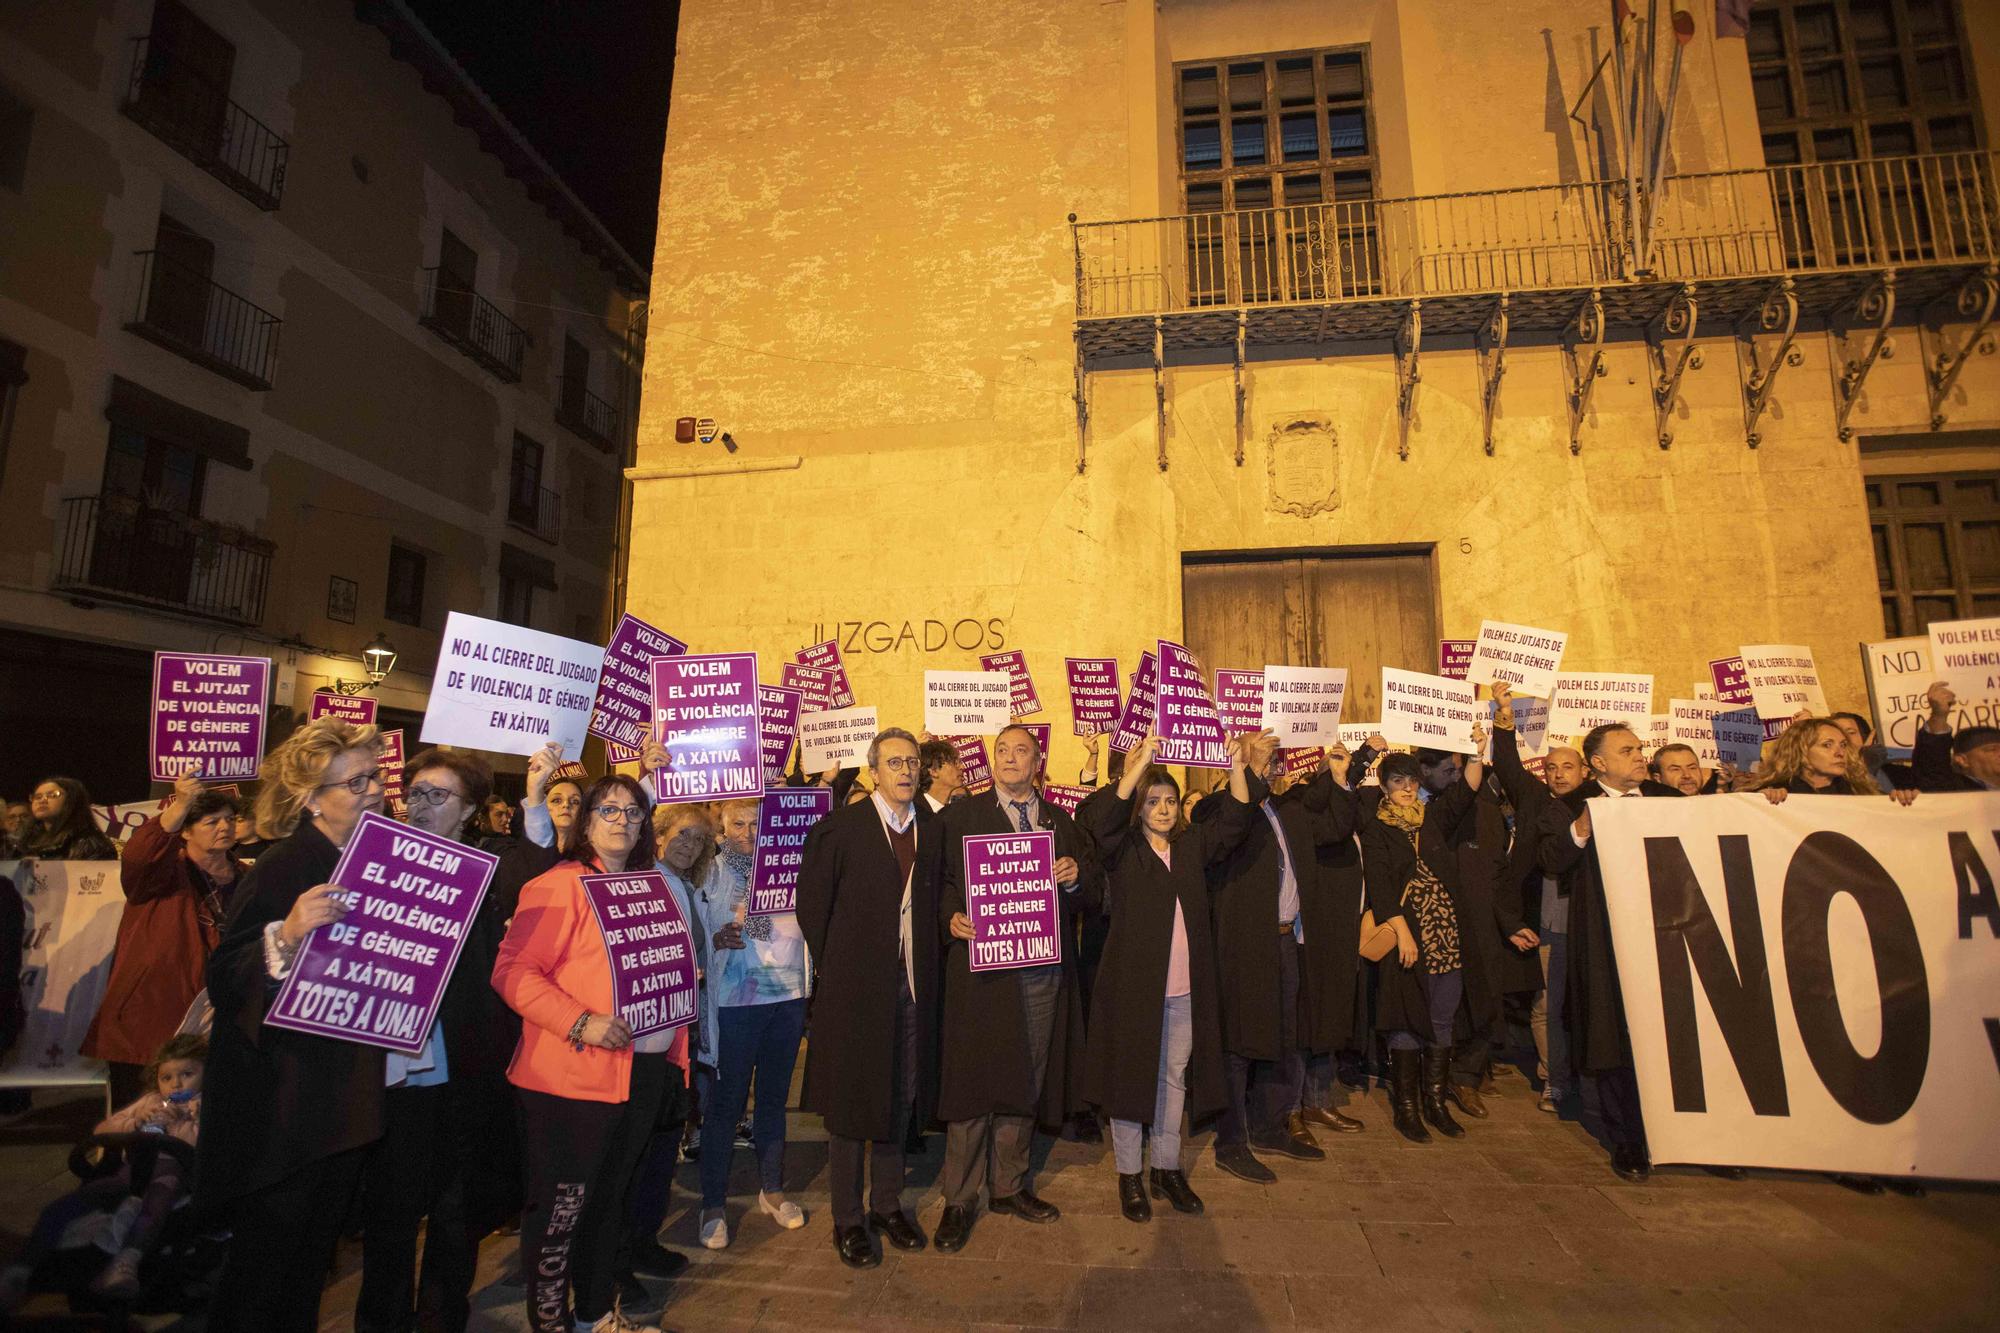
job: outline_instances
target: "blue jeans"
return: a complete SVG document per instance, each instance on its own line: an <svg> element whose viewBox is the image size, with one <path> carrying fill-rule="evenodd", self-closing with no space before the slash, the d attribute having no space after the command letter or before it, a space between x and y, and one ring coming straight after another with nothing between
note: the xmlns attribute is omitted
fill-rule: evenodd
<svg viewBox="0 0 2000 1333"><path fill-rule="evenodd" d="M1154 1114L1150 1126L1114 1118L1111 1123L1116 1170L1122 1174L1138 1174L1142 1168L1142 1151L1146 1137L1151 1134L1151 1164L1155 1170L1180 1170L1181 1133L1186 1089L1186 1073L1192 1046L1191 996L1183 995L1165 999L1163 1007L1161 1049Z"/></svg>
<svg viewBox="0 0 2000 1333"><path fill-rule="evenodd" d="M786 1129L786 1107L806 1014L805 998L772 1003L717 1007L716 1075L703 1121L699 1166L704 1209L721 1208L726 1200L735 1128L748 1103L753 1076L757 1095L751 1135L758 1163L760 1190L773 1193L781 1191Z"/></svg>

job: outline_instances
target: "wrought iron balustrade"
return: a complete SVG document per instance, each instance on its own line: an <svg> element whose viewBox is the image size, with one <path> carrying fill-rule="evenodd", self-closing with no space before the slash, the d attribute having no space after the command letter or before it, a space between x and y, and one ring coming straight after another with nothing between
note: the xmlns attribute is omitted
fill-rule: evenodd
<svg viewBox="0 0 2000 1333"><path fill-rule="evenodd" d="M149 37L133 39L134 54L122 112L265 211L278 209L282 196L289 151L288 141L228 97L227 93L178 56L172 46Z"/></svg>
<svg viewBox="0 0 2000 1333"><path fill-rule="evenodd" d="M560 380L555 415L558 422L594 444L607 449L614 447L618 437L619 413L608 401L590 392L580 380L565 377Z"/></svg>
<svg viewBox="0 0 2000 1333"><path fill-rule="evenodd" d="M151 606L236 625L253 626L262 621L275 547L269 542L235 528L174 511L153 508L133 497L107 493L61 500L53 588L76 597Z"/></svg>
<svg viewBox="0 0 2000 1333"><path fill-rule="evenodd" d="M524 330L453 275L436 267L425 270L426 280L420 321L501 379L510 383L519 382L527 335Z"/></svg>
<svg viewBox="0 0 2000 1333"><path fill-rule="evenodd" d="M254 389L269 389L273 382L282 320L210 278L206 272L157 250L135 252L134 289L126 328L218 373Z"/></svg>
<svg viewBox="0 0 2000 1333"><path fill-rule="evenodd" d="M510 489L508 507L508 521L514 526L552 544L560 540L561 494L548 487L530 486L523 482Z"/></svg>

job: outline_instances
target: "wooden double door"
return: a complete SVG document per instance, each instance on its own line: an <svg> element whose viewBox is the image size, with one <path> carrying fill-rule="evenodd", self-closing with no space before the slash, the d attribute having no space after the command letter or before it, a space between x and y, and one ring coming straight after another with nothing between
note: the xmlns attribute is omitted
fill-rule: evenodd
<svg viewBox="0 0 2000 1333"><path fill-rule="evenodd" d="M1425 549L1375 552L1186 557L1182 568L1185 642L1207 668L1258 669L1269 663L1347 668L1350 674L1342 718L1358 722L1379 720L1382 666L1436 672L1438 664L1438 602L1432 551Z"/></svg>

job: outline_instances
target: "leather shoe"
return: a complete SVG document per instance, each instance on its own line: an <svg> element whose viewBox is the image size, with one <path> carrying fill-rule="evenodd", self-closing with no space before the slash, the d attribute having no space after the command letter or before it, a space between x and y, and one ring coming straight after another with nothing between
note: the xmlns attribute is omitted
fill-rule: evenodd
<svg viewBox="0 0 2000 1333"><path fill-rule="evenodd" d="M1869 1195L1878 1195L1884 1193L1884 1187L1881 1181L1872 1177L1843 1174L1835 1174L1830 1176L1834 1183L1860 1194Z"/></svg>
<svg viewBox="0 0 2000 1333"><path fill-rule="evenodd" d="M1219 1147L1215 1150L1215 1163L1221 1169L1250 1183L1267 1184L1277 1181L1277 1176L1251 1153L1247 1146L1238 1144Z"/></svg>
<svg viewBox="0 0 2000 1333"><path fill-rule="evenodd" d="M944 1209L933 1236L933 1242L937 1251L949 1253L962 1249L968 1240L975 1214L973 1206L947 1205Z"/></svg>
<svg viewBox="0 0 2000 1333"><path fill-rule="evenodd" d="M1323 1107L1307 1107L1300 1113L1305 1121L1330 1129L1337 1133L1355 1133L1363 1131L1365 1127L1363 1121L1347 1116L1335 1109Z"/></svg>
<svg viewBox="0 0 2000 1333"><path fill-rule="evenodd" d="M1741 1167L1724 1165L1707 1165L1702 1168L1706 1173L1721 1179L1733 1181L1745 1181L1748 1177L1747 1170Z"/></svg>
<svg viewBox="0 0 2000 1333"><path fill-rule="evenodd" d="M1467 1115L1476 1119L1484 1119L1489 1117L1490 1113L1484 1104L1480 1088L1455 1083L1447 1088L1447 1094L1456 1106Z"/></svg>
<svg viewBox="0 0 2000 1333"><path fill-rule="evenodd" d="M880 1265L880 1256L870 1240L867 1228L862 1226L834 1227L834 1245L843 1263L852 1268L871 1268Z"/></svg>
<svg viewBox="0 0 2000 1333"><path fill-rule="evenodd" d="M675 1278L688 1267L689 1262L686 1256L661 1246L654 1240L649 1238L634 1242L631 1246L631 1268L635 1273L662 1278Z"/></svg>
<svg viewBox="0 0 2000 1333"><path fill-rule="evenodd" d="M872 1211L866 1216L870 1229L883 1235L889 1243L900 1250L915 1251L925 1248L927 1242L924 1235L901 1209L886 1216Z"/></svg>
<svg viewBox="0 0 2000 1333"><path fill-rule="evenodd" d="M1033 1223L1053 1222L1060 1217L1060 1210L1054 1205L1040 1199L1024 1187L1012 1195L989 1200L989 1211L997 1214L1014 1216Z"/></svg>
<svg viewBox="0 0 2000 1333"><path fill-rule="evenodd" d="M1176 1211L1189 1214L1200 1214L1204 1212L1204 1202L1189 1187L1184 1173L1179 1170L1167 1170L1154 1168L1150 1174L1150 1189L1153 1196L1166 1199Z"/></svg>
<svg viewBox="0 0 2000 1333"><path fill-rule="evenodd" d="M1139 1173L1118 1173L1118 1189L1121 1213L1127 1220L1137 1223L1149 1223L1152 1216L1151 1207Z"/></svg>
<svg viewBox="0 0 2000 1333"><path fill-rule="evenodd" d="M1325 1152L1318 1145L1298 1113L1294 1112L1287 1117L1284 1127L1279 1133L1258 1136L1253 1139L1253 1146L1263 1151L1274 1152L1300 1160L1324 1160Z"/></svg>
<svg viewBox="0 0 2000 1333"><path fill-rule="evenodd" d="M1611 1166L1617 1175L1629 1181L1642 1182L1650 1177L1650 1165L1645 1148L1631 1145L1618 1145L1612 1149Z"/></svg>

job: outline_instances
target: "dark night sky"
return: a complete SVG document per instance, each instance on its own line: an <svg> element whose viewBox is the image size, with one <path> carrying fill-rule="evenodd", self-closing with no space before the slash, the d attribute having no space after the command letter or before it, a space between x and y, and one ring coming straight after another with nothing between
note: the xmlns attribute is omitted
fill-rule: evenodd
<svg viewBox="0 0 2000 1333"><path fill-rule="evenodd" d="M641 265L650 268L678 17L678 0L405 0L411 9Z"/></svg>

